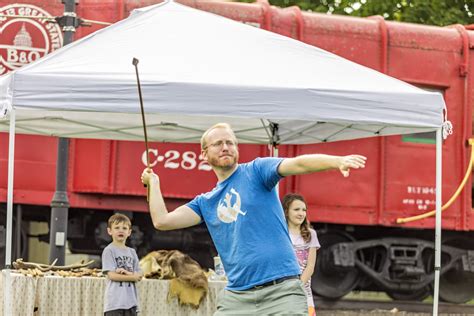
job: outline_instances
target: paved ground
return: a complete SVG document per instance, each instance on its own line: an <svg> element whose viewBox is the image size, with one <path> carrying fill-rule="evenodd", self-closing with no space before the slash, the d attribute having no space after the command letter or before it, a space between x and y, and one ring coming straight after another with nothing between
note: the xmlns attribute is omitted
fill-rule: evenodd
<svg viewBox="0 0 474 316"><path fill-rule="evenodd" d="M319 297L315 297L316 312L318 316L360 316L367 315L372 316L376 315L385 316L427 316L431 315L432 307L432 299L428 298L424 303L418 302L412 302L392 301L386 294L379 292L352 292L341 300L332 302L323 300ZM474 316L474 300L465 305L448 304L440 302L439 310L440 310L439 316L462 316L467 315Z"/></svg>
<svg viewBox="0 0 474 316"><path fill-rule="evenodd" d="M367 316L365 315L374 316L430 316L430 313L415 313L396 311L397 310L389 311L376 310L370 311L348 311L334 310L330 311L324 310L320 310L322 311L317 311L317 316ZM440 313L439 316L462 316L473 315L471 314L446 314Z"/></svg>

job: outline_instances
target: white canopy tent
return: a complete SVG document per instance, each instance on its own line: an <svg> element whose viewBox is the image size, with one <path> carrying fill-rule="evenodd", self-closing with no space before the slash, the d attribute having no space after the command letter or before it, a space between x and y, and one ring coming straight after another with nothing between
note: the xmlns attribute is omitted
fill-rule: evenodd
<svg viewBox="0 0 474 316"><path fill-rule="evenodd" d="M229 122L235 129L240 142L247 143L299 144L342 140L384 135L437 131L436 267L440 266L441 198L441 137L445 104L441 94L425 91L317 48L283 36L171 2L167 2L134 11L130 17L52 53L44 58L0 78L0 103L3 115L10 120L0 121L0 130L10 130L10 140L7 221L7 244L6 265L11 264L11 230L13 186L13 153L15 132L65 137L102 138L129 140L143 140L143 134L135 73L131 58L138 58L149 140L169 142L196 142L207 127L219 121ZM437 315L439 271L436 268L434 311Z"/></svg>

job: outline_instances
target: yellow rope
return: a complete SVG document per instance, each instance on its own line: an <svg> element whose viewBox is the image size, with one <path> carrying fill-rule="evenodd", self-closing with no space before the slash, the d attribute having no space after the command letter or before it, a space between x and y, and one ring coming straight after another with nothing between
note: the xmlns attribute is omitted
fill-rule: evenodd
<svg viewBox="0 0 474 316"><path fill-rule="evenodd" d="M441 211L443 211L450 207L459 195L464 187L470 175L471 175L472 167L474 163L474 138L469 139L469 144L471 147L471 155L470 162L467 169L466 173L461 183L454 194L446 204L442 207ZM397 218L396 222L399 224L402 223L406 223L415 221L423 219L432 216L436 214L436 209L419 215L403 218Z"/></svg>

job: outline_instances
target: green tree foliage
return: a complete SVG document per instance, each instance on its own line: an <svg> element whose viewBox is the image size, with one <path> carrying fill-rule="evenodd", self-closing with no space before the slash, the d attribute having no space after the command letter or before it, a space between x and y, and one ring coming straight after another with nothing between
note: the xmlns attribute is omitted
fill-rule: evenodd
<svg viewBox="0 0 474 316"><path fill-rule="evenodd" d="M387 20L401 21L442 26L457 24L474 24L474 18L472 10L474 10L474 0L269 0L270 4L281 7L298 6L303 10L310 10L316 12L357 16L364 17L375 15L381 15ZM251 0L241 0L244 2L254 2Z"/></svg>

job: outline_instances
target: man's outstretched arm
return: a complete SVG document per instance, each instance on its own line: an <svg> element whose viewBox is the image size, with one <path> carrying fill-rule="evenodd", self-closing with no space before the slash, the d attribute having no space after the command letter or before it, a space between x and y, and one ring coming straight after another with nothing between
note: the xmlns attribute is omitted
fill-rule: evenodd
<svg viewBox="0 0 474 316"><path fill-rule="evenodd" d="M307 155L303 155L292 158L285 158L278 167L278 173L283 176L306 174L314 172L332 169L339 169L345 177L349 176L350 169L355 169L364 168L367 157L359 155L336 156L321 154L309 154Z"/></svg>
<svg viewBox="0 0 474 316"><path fill-rule="evenodd" d="M199 216L190 208L184 205L177 208L173 212L168 212L161 191L159 178L152 170L147 168L143 172L141 177L142 183L146 184L149 188L149 205L150 213L154 227L159 230L170 230L183 228L193 226L199 224L201 220Z"/></svg>

